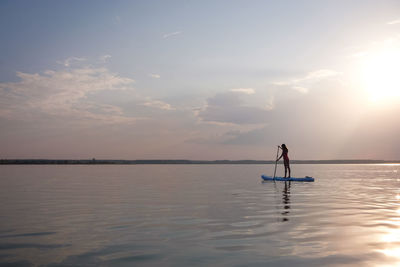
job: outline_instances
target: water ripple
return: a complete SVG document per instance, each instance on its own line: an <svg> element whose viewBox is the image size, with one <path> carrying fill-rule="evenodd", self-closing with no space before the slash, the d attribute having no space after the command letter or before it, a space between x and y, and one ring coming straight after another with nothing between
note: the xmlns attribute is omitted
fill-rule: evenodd
<svg viewBox="0 0 400 267"><path fill-rule="evenodd" d="M316 177L315 183L295 183L275 182L261 183L259 174L273 171L270 166L261 165L175 166L138 166L0 166L0 214L4 215L0 225L0 265L29 266L121 266L147 265L152 266L184 266L189 265L212 266L295 266L358 265L362 266L393 265L400 263L400 191L399 166L361 165L294 165L293 170L298 176L309 175Z"/></svg>

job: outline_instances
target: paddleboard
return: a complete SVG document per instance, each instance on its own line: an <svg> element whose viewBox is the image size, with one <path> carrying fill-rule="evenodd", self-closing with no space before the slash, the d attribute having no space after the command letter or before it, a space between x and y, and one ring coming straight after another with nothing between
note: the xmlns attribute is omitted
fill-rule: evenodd
<svg viewBox="0 0 400 267"><path fill-rule="evenodd" d="M314 178L308 176L300 178L292 177L288 178L280 177L275 177L265 175L261 175L261 178L266 181L291 181L308 182L314 182Z"/></svg>

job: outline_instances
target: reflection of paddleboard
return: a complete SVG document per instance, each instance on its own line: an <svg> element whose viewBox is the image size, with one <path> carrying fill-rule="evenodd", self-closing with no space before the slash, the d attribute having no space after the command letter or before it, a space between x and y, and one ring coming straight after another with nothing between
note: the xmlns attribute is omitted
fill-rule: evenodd
<svg viewBox="0 0 400 267"><path fill-rule="evenodd" d="M291 181L308 182L314 182L314 178L308 176L301 178L297 178L293 177L289 178L279 177L275 177L275 178L271 176L261 175L261 177L262 179L268 181L266 180L275 181Z"/></svg>

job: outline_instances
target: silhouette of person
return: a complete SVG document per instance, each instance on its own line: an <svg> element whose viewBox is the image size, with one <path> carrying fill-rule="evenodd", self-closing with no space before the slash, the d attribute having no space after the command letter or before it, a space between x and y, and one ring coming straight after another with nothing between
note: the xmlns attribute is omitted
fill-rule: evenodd
<svg viewBox="0 0 400 267"><path fill-rule="evenodd" d="M289 160L288 153L288 149L285 144L281 144L283 145L280 148L282 149L282 153L280 157L276 160L279 161L283 156L284 162L285 174L284 178L288 177L287 176L287 170L289 174L288 178L292 177L291 176L291 173Z"/></svg>

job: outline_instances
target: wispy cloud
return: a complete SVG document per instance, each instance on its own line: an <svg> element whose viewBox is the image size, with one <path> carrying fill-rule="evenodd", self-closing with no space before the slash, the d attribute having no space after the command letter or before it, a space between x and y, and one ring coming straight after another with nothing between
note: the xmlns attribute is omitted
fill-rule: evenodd
<svg viewBox="0 0 400 267"><path fill-rule="evenodd" d="M309 92L309 88L313 86L313 84L314 84L324 79L325 79L338 76L341 73L336 71L327 69L321 69L319 70L313 71L308 73L304 76L299 78L291 79L292 80L274 82L272 83L273 85L282 86L287 86L294 90L295 90L302 93L307 93Z"/></svg>
<svg viewBox="0 0 400 267"><path fill-rule="evenodd" d="M144 103L142 104L145 106L159 109L166 110L176 110L171 105L165 102L158 100L150 100L150 99Z"/></svg>
<svg viewBox="0 0 400 267"><path fill-rule="evenodd" d="M232 92L234 92L241 93L250 95L255 93L255 90L252 88L235 88L230 90Z"/></svg>
<svg viewBox="0 0 400 267"><path fill-rule="evenodd" d="M163 35L163 37L164 39L169 38L173 36L179 35L183 33L182 31L177 31L169 33Z"/></svg>
<svg viewBox="0 0 400 267"><path fill-rule="evenodd" d="M75 62L81 62L86 60L86 58L75 57L72 57L68 58L63 61L57 61L58 64L61 64L65 66L65 67L69 67Z"/></svg>
<svg viewBox="0 0 400 267"><path fill-rule="evenodd" d="M339 73L339 72L327 69L322 69L316 71L310 72L303 78L297 80L297 81L316 80L325 78L330 77L336 76L341 73Z"/></svg>
<svg viewBox="0 0 400 267"><path fill-rule="evenodd" d="M0 116L12 119L40 119L44 115L65 120L72 120L76 121L89 120L105 123L123 123L134 122L136 118L125 115L120 107L90 100L89 96L104 91L131 90L134 82L132 79L123 77L111 72L104 68L90 68L85 68L71 69L59 71L46 71L42 74L33 74L18 72L17 75L20 79L18 82L0 83Z"/></svg>
<svg viewBox="0 0 400 267"><path fill-rule="evenodd" d="M354 47L349 47L349 49L354 50L349 56L349 58L353 58L356 59L361 58L378 53L385 51L397 51L400 46L400 34L396 34L379 41L374 41L367 43L362 46ZM395 22L391 23L395 25ZM397 23L400 23L400 19L399 22Z"/></svg>
<svg viewBox="0 0 400 267"><path fill-rule="evenodd" d="M304 94L307 93L308 93L309 89L304 87L298 86L293 86L292 88L297 91Z"/></svg>
<svg viewBox="0 0 400 267"><path fill-rule="evenodd" d="M400 24L400 19L396 19L398 20L394 20L386 23L389 25Z"/></svg>
<svg viewBox="0 0 400 267"><path fill-rule="evenodd" d="M158 74L154 74L151 73L147 75L152 78L157 79L161 78L162 77Z"/></svg>
<svg viewBox="0 0 400 267"><path fill-rule="evenodd" d="M109 59L113 56L106 54L101 56L100 57L100 61L103 63L107 62L108 60Z"/></svg>

